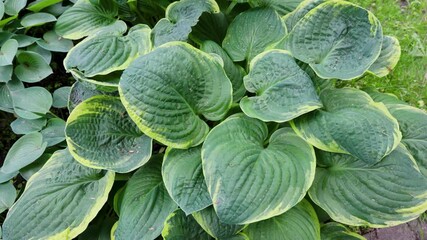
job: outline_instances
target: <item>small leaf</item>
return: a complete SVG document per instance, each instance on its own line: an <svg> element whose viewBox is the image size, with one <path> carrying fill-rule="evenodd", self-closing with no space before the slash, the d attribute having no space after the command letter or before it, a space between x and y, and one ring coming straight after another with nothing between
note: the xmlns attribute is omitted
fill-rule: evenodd
<svg viewBox="0 0 427 240"><path fill-rule="evenodd" d="M39 26L47 23L56 21L57 20L56 17L48 13L33 13L23 17L21 21L21 25L26 28L34 27L35 26Z"/></svg>
<svg viewBox="0 0 427 240"><path fill-rule="evenodd" d="M345 226L338 223L332 222L328 223L327 223L321 227L321 239L324 240L334 240L338 239L353 240L367 240L364 237L347 229Z"/></svg>
<svg viewBox="0 0 427 240"><path fill-rule="evenodd" d="M49 110L52 104L52 97L50 93L46 89L42 87L32 87L28 88L22 89L12 92L13 103L13 107L16 114L20 117L26 119L35 119L42 118Z"/></svg>
<svg viewBox="0 0 427 240"><path fill-rule="evenodd" d="M59 118L52 118L48 120L47 125L41 132L43 136L44 141L47 142L47 146L50 147L55 145L65 140L65 121Z"/></svg>
<svg viewBox="0 0 427 240"><path fill-rule="evenodd" d="M2 1L0 1L0 19L2 19L4 15L5 11L5 9L4 2ZM1 238L1 234L0 232L0 236ZM0 230L1 232L1 228Z"/></svg>
<svg viewBox="0 0 427 240"><path fill-rule="evenodd" d="M36 160L30 164L23 168L19 170L20 175L25 179L28 181L31 177L32 176L39 171L50 158L53 155L49 153L44 153Z"/></svg>
<svg viewBox="0 0 427 240"><path fill-rule="evenodd" d="M26 47L29 46L37 41L39 38L32 37L24 34L16 34L11 37L17 41L18 41L19 47L20 48Z"/></svg>
<svg viewBox="0 0 427 240"><path fill-rule="evenodd" d="M1 213L10 208L13 204L14 203L17 196L16 190L12 182L11 181L4 183L0 183L0 213Z"/></svg>
<svg viewBox="0 0 427 240"><path fill-rule="evenodd" d="M162 171L163 181L167 190L172 198L187 215L205 208L212 204L207 188L202 170L201 147L196 147L185 150L181 150L168 148L165 155L162 167Z"/></svg>
<svg viewBox="0 0 427 240"><path fill-rule="evenodd" d="M163 184L161 174L161 169L162 155L156 155L149 162L136 171L132 177L128 182L125 190L120 212L119 219L116 230L112 232L115 240L126 240L130 239L149 240L154 239L162 233L164 223L170 214L176 210L177 206L169 196Z"/></svg>
<svg viewBox="0 0 427 240"><path fill-rule="evenodd" d="M24 86L22 82L16 79L12 79L14 80L9 81L6 83L0 83L0 110L12 113L14 113L14 107L13 102L12 93L19 90L24 89Z"/></svg>
<svg viewBox="0 0 427 240"><path fill-rule="evenodd" d="M49 51L42 48L36 44L33 44L27 47L27 51L34 52L38 54L43 57L46 63L49 65L52 59L52 53Z"/></svg>
<svg viewBox="0 0 427 240"><path fill-rule="evenodd" d="M210 55L199 50L186 43L178 42L172 42L161 46L149 53L138 58L125 70L120 81L119 88L121 99L131 118L146 135L168 146L176 148L187 148L198 145L205 139L210 127L201 119L201 115L210 120L219 120L224 117L232 102L232 89L231 84L218 60Z"/></svg>
<svg viewBox="0 0 427 240"><path fill-rule="evenodd" d="M0 66L0 82L5 82L5 83L11 80L12 78L13 69L13 65L7 65L5 66Z"/></svg>
<svg viewBox="0 0 427 240"><path fill-rule="evenodd" d="M176 210L176 211L169 215L165 222L165 225L162 231L162 235L163 239L168 240L177 240L181 239L192 240L212 240L209 234L206 233L194 219L191 215L187 217L184 212L180 210Z"/></svg>
<svg viewBox="0 0 427 240"><path fill-rule="evenodd" d="M49 51L58 52L68 52L73 47L73 43L71 40L63 38L57 35L55 31L49 31L43 34L43 39L37 40L36 43L41 47Z"/></svg>
<svg viewBox="0 0 427 240"><path fill-rule="evenodd" d="M55 90L53 94L53 102L52 106L56 108L63 108L67 107L71 87L67 86L63 87L62 87Z"/></svg>
<svg viewBox="0 0 427 240"><path fill-rule="evenodd" d="M301 201L314 179L315 161L314 151L312 147L299 137L289 128L282 128L274 132L269 139L267 125L262 121L247 117L242 114L234 114L212 129L207 138L203 144L202 153L203 170L210 195L219 218L222 222L232 224L245 224L263 220L282 214ZM268 142L268 146L264 145Z"/></svg>
<svg viewBox="0 0 427 240"><path fill-rule="evenodd" d="M47 143L43 141L43 135L37 132L33 132L35 133L30 133L18 139L12 146L7 154L2 167L1 171L5 173L13 173L28 165L34 161L42 155L46 148Z"/></svg>
<svg viewBox="0 0 427 240"><path fill-rule="evenodd" d="M47 120L44 118L34 119L30 119L18 118L12 122L10 126L11 126L12 130L15 134L26 134L40 131L46 124Z"/></svg>
<svg viewBox="0 0 427 240"><path fill-rule="evenodd" d="M51 6L55 4L60 3L63 1L61 0L39 0L37 1L32 3L31 2L27 8L27 10L29 10L33 12L38 12L47 7Z"/></svg>
<svg viewBox="0 0 427 240"><path fill-rule="evenodd" d="M89 223L96 215L108 198L108 194L114 182L114 173L107 171L97 170L85 167L81 165L72 158L67 149L53 153L53 155L38 173L34 174L28 182L24 192L8 213L7 217L3 225L4 238L12 240L29 239L47 239L51 238L62 239L72 239L84 231ZM57 213L55 216L51 213ZM42 218L39 216L47 216Z"/></svg>
<svg viewBox="0 0 427 240"><path fill-rule="evenodd" d="M233 20L228 28L226 36L222 44L223 47L235 62L246 60L249 62L257 55L262 52L271 45L277 42L285 36L286 32L286 28L280 17L276 11L270 8L255 8L242 13Z"/></svg>
<svg viewBox="0 0 427 240"><path fill-rule="evenodd" d="M53 73L53 72L49 65L42 56L34 52L25 51L21 52L17 55L18 64L15 68L15 73L19 80L24 82L33 83L38 82L42 80L48 76Z"/></svg>
<svg viewBox="0 0 427 240"><path fill-rule="evenodd" d="M26 5L27 4L27 0L5 0L4 3L5 10L6 14L10 15L11 16L17 15Z"/></svg>
<svg viewBox="0 0 427 240"><path fill-rule="evenodd" d="M67 121L67 125L65 131L67 144L71 153L77 161L86 166L99 169L107 169L122 173L132 171L140 167L148 161L151 155L152 141L149 137L145 136L132 121L118 98L109 96L94 96L78 105L71 113Z"/></svg>
<svg viewBox="0 0 427 240"><path fill-rule="evenodd" d="M249 74L243 78L246 89L250 92L257 94L253 97L244 97L240 102L240 106L245 114L253 118L257 118L264 121L286 122L306 113L322 107L321 103L310 78L295 62L289 52L281 50L270 50L258 55L251 61Z"/></svg>
<svg viewBox="0 0 427 240"><path fill-rule="evenodd" d="M0 66L4 66L11 65L13 62L13 60L17 52L18 47L18 43L17 41L13 39L9 39L1 46L0 53Z"/></svg>
<svg viewBox="0 0 427 240"><path fill-rule="evenodd" d="M401 48L399 42L396 37L390 36L384 36L383 39L381 51L379 57L375 61L369 68L369 72L379 77L383 77L389 74L394 68L397 64L400 58L401 52Z"/></svg>

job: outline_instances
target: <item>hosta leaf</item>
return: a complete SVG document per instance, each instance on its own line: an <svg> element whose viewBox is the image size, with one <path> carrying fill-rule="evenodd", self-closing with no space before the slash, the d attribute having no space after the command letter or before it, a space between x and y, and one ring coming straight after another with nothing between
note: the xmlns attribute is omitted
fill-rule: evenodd
<svg viewBox="0 0 427 240"><path fill-rule="evenodd" d="M2 19L4 15L5 11L5 9L4 2L2 1L0 1L0 19ZM1 238L1 234L0 232L0 236ZM1 228L0 231L1 233Z"/></svg>
<svg viewBox="0 0 427 240"><path fill-rule="evenodd" d="M41 55L37 53L28 51L23 51L25 52L20 52L17 56L18 64L15 68L14 72L18 79L24 82L33 83L38 82L42 80L54 72L49 65Z"/></svg>
<svg viewBox="0 0 427 240"><path fill-rule="evenodd" d="M248 0L249 3L253 6L261 6L274 8L280 15L284 15L294 10L302 1L303 0Z"/></svg>
<svg viewBox="0 0 427 240"><path fill-rule="evenodd" d="M17 52L18 46L18 42L14 39L9 39L1 46L0 53L0 66L4 66L11 65L15 56Z"/></svg>
<svg viewBox="0 0 427 240"><path fill-rule="evenodd" d="M61 2L63 1L61 0L37 0L37 1L30 3L28 7L26 9L34 12L38 12L45 8Z"/></svg>
<svg viewBox="0 0 427 240"><path fill-rule="evenodd" d="M0 170L0 183L3 183L8 181L14 178L18 173L18 171L11 173L5 173L1 171L1 167Z"/></svg>
<svg viewBox="0 0 427 240"><path fill-rule="evenodd" d="M379 77L383 77L389 74L397 64L399 60L401 52L401 48L398 39L392 36L384 36L383 38L381 51L379 56L373 64L369 68L369 72L370 72Z"/></svg>
<svg viewBox="0 0 427 240"><path fill-rule="evenodd" d="M18 41L19 48L25 47L29 46L37 41L39 38L32 37L24 34L16 34L11 37L17 41Z"/></svg>
<svg viewBox="0 0 427 240"><path fill-rule="evenodd" d="M209 130L208 126L198 115L202 115L209 120L220 120L231 106L232 98L232 89L231 84L218 60L210 55L194 48L188 44L180 42L172 42L157 48L153 51L135 60L124 72L120 81L119 90L122 101L131 118L146 135L168 146L176 148L187 148L198 145L203 141Z"/></svg>
<svg viewBox="0 0 427 240"><path fill-rule="evenodd" d="M0 110L12 113L14 113L12 93L19 90L24 89L24 86L22 82L16 79L12 79L14 80L9 81L6 83L0 83Z"/></svg>
<svg viewBox="0 0 427 240"><path fill-rule="evenodd" d="M191 32L191 28L196 25L200 16L205 12L214 13L218 13L220 10L217 4L214 0L180 0L169 5L166 10L165 17L159 21L157 23L153 29L153 38L154 46L159 46L165 43L173 41L186 41L188 38L188 36Z"/></svg>
<svg viewBox="0 0 427 240"><path fill-rule="evenodd" d="M363 161L369 164L375 164L392 151L397 146L401 139L401 135L397 121L391 115L383 104L374 102L367 94L360 90L348 88L341 89L326 89L321 92L320 97L325 108L323 108L302 116L290 123L299 135L312 145L323 150L333 152L349 153Z"/></svg>
<svg viewBox="0 0 427 240"><path fill-rule="evenodd" d="M98 90L89 83L76 81L72 86L70 92L68 104L68 108L70 112L79 104L85 100L93 96L100 95L114 95L113 93L109 93Z"/></svg>
<svg viewBox="0 0 427 240"><path fill-rule="evenodd" d="M89 78L85 77L84 74L79 71L75 69L71 69L70 72L74 78L78 81L82 82L86 82L93 86L93 89L95 89L106 92L117 92L118 90L118 83L119 83L122 72L123 71L116 71L106 75L102 75L96 76Z"/></svg>
<svg viewBox="0 0 427 240"><path fill-rule="evenodd" d="M16 190L11 181L4 183L0 183L0 213L1 213L8 209L12 206L15 201L17 195Z"/></svg>
<svg viewBox="0 0 427 240"><path fill-rule="evenodd" d="M196 147L185 150L181 150L168 148L165 155L162 167L162 171L163 181L167 190L172 198L187 215L205 208L212 204L207 188L202 170L201 147Z"/></svg>
<svg viewBox="0 0 427 240"><path fill-rule="evenodd" d="M100 31L107 31L123 33L126 29L126 25L123 21L116 19L118 12L118 8L115 2L103 0L101 1L79 0L74 6L67 10L59 17L54 30L62 37L75 40L75 39L79 39L89 35L93 35Z"/></svg>
<svg viewBox="0 0 427 240"><path fill-rule="evenodd" d="M372 99L377 102L381 102L387 105L390 104L403 104L407 105L407 103L397 98L398 97L393 94L389 93L383 93L379 92L374 88L367 88L362 90L369 94Z"/></svg>
<svg viewBox="0 0 427 240"><path fill-rule="evenodd" d="M367 240L364 237L356 233L350 231L344 226L338 223L332 222L326 224L321 227L321 239L324 240L334 240L338 239L349 240Z"/></svg>
<svg viewBox="0 0 427 240"><path fill-rule="evenodd" d="M36 160L30 164L25 167L20 169L19 172L22 177L28 181L32 175L33 175L39 171L43 166L50 158L53 155L49 153L44 153Z"/></svg>
<svg viewBox="0 0 427 240"><path fill-rule="evenodd" d="M73 43L71 40L63 38L62 37L57 35L55 31L49 31L43 34L43 39L37 40L37 44L41 47L49 51L58 52L67 52L73 47Z"/></svg>
<svg viewBox="0 0 427 240"><path fill-rule="evenodd" d="M46 124L47 120L44 118L34 119L30 119L18 118L12 122L10 126L11 126L12 130L15 134L25 134L42 130L42 129Z"/></svg>
<svg viewBox="0 0 427 240"><path fill-rule="evenodd" d="M226 224L220 221L220 220L216 214L213 207L209 207L197 212L193 213L193 217L202 228L210 235L216 239L228 239L233 237L245 227L245 225Z"/></svg>
<svg viewBox="0 0 427 240"><path fill-rule="evenodd" d="M67 121L66 131L65 129L67 144L71 153L77 161L89 167L100 169L107 169L122 173L132 171L146 163L149 159L151 155L152 140L142 133L129 117L120 101L118 97L104 96L95 96L79 104L71 113Z"/></svg>
<svg viewBox="0 0 427 240"><path fill-rule="evenodd" d="M402 143L405 145L416 161L422 173L427 177L427 113L420 109L406 105L400 104L388 104L386 105L390 112L397 120L399 124L402 135Z"/></svg>
<svg viewBox="0 0 427 240"><path fill-rule="evenodd" d="M52 118L48 120L47 125L41 132L44 141L47 142L47 146L50 147L55 145L65 140L65 132L64 134L65 128L65 121L59 118Z"/></svg>
<svg viewBox="0 0 427 240"><path fill-rule="evenodd" d="M317 155L318 165L315 180L309 192L311 199L328 213L333 220L350 225L361 225L373 227L387 227L400 224L416 218L427 209L427 179L420 171L413 158L403 145L399 145L393 152L374 165L366 163L350 155L324 152L320 151Z"/></svg>
<svg viewBox="0 0 427 240"><path fill-rule="evenodd" d="M297 8L288 14L287 14L282 18L285 22L287 28L289 32L294 28L298 21L302 18L310 11L314 8L323 3L327 1L328 0L305 0L300 3Z"/></svg>
<svg viewBox="0 0 427 240"><path fill-rule="evenodd" d="M8 65L4 66L0 66L0 82L7 82L11 80L12 78L13 69L13 65Z"/></svg>
<svg viewBox="0 0 427 240"><path fill-rule="evenodd" d="M14 143L7 154L2 167L1 171L5 173L13 173L17 171L31 163L41 156L46 148L47 144L43 139L42 134L37 132L33 132L23 136Z"/></svg>
<svg viewBox="0 0 427 240"><path fill-rule="evenodd" d="M294 57L309 64L320 77L328 79L335 78L346 80L352 79L361 76L374 62L378 57L381 51L382 33L381 25L374 15L368 11L353 4L342 1L328 1L314 8L297 23L285 40L285 49L289 50ZM310 36L320 36L315 38Z"/></svg>
<svg viewBox="0 0 427 240"><path fill-rule="evenodd" d="M318 93L319 93L325 89L330 88L335 88L336 79L323 79L317 76L313 69L307 64L299 61L298 63L299 67L305 71L311 79L315 88L317 92Z"/></svg>
<svg viewBox="0 0 427 240"><path fill-rule="evenodd" d="M16 114L20 117L26 119L35 119L42 118L49 110L52 104L52 97L50 93L46 89L42 87L32 87L13 91L11 92L13 100L13 107Z"/></svg>
<svg viewBox="0 0 427 240"><path fill-rule="evenodd" d="M257 55L265 50L265 49L285 36L286 32L286 28L278 13L274 10L270 8L255 8L242 13L233 20L228 28L226 36L222 44L223 48L227 51L233 61L242 61L246 59L249 62Z"/></svg>
<svg viewBox="0 0 427 240"><path fill-rule="evenodd" d="M124 194L123 200L121 206L119 219L116 230L113 232L114 240L121 240L136 239L143 240L154 239L161 234L164 223L170 214L176 210L177 206L169 196L162 182L161 170L162 156L158 154L137 171L128 182Z"/></svg>
<svg viewBox="0 0 427 240"><path fill-rule="evenodd" d="M187 217L184 212L180 210L178 210L173 213L169 215L165 223L164 229L162 231L162 235L163 239L168 240L179 240L183 239L190 240L212 240L212 237L204 231L191 215Z"/></svg>
<svg viewBox="0 0 427 240"><path fill-rule="evenodd" d="M248 235L249 239L258 239L281 240L309 239L314 240L320 240L320 225L315 211L307 200L302 200L301 202L286 212L278 216L262 221L251 224L244 230L244 233Z"/></svg>
<svg viewBox="0 0 427 240"><path fill-rule="evenodd" d="M8 213L7 217L3 225L4 239L71 239L82 233L89 223L96 215L106 201L110 190L114 181L114 173L106 171L97 170L85 167L81 165L72 158L67 149L63 150L57 151L43 167L40 171L31 177L27 184L24 192Z"/></svg>
<svg viewBox="0 0 427 240"><path fill-rule="evenodd" d="M225 72L230 80L232 84L233 90L233 101L236 102L240 100L244 96L246 92L243 82L243 78L246 74L245 70L238 64L234 64L232 60L228 54L222 49L220 45L212 41L204 41L200 47L201 50L208 53L212 53L216 54L220 56L224 63L224 68Z"/></svg>
<svg viewBox="0 0 427 240"><path fill-rule="evenodd" d="M213 13L205 12L200 17L197 24L193 27L190 35L190 39L200 45L205 41L213 41L218 44L221 44L225 36L228 27L228 23L227 16L221 12L217 13Z"/></svg>
<svg viewBox="0 0 427 240"><path fill-rule="evenodd" d="M52 106L56 108L63 108L67 107L71 87L67 86L63 87L62 87L55 90L53 94L53 102Z"/></svg>
<svg viewBox="0 0 427 240"><path fill-rule="evenodd" d="M21 21L21 25L26 28L43 25L43 24L56 21L57 20L56 17L48 13L33 13L23 17Z"/></svg>
<svg viewBox="0 0 427 240"><path fill-rule="evenodd" d="M26 5L27 4L27 0L6 0L4 1L5 13L11 16L17 15Z"/></svg>
<svg viewBox="0 0 427 240"><path fill-rule="evenodd" d="M104 75L116 71L125 69L132 61L141 55L143 55L151 50L151 42L150 37L151 29L146 25L141 24L131 28L127 36L113 35L102 35L93 37L83 41L78 44L69 52L64 60L64 65L67 71L74 69L80 71L85 77L92 77L96 75Z"/></svg>
<svg viewBox="0 0 427 240"><path fill-rule="evenodd" d="M286 122L306 113L322 107L321 103L311 80L309 76L298 66L293 58L287 51L279 50L270 50L258 55L251 61L249 74L243 78L246 89L250 92L257 94L253 97L245 97L241 100L240 105L244 113L249 116L255 118L265 121Z"/></svg>
<svg viewBox="0 0 427 240"><path fill-rule="evenodd" d="M51 64L50 63L52 59L52 53L49 51L45 49L40 47L40 46L36 44L33 44L27 47L27 51L34 52L38 54L43 57L43 58L47 64Z"/></svg>
<svg viewBox="0 0 427 240"><path fill-rule="evenodd" d="M270 218L281 214L288 210L300 201L304 196L314 178L315 160L313 148L303 140L298 137L290 128L283 128L274 132L268 140L268 128L264 122L247 117L242 114L235 114L212 129L203 145L202 152L203 170L210 195L219 218L223 223L243 224L250 223ZM263 145L268 141L268 146Z"/></svg>

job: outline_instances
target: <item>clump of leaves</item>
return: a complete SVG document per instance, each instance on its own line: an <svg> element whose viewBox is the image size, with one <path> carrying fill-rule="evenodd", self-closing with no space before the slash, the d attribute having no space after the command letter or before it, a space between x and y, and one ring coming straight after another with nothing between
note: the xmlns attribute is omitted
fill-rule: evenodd
<svg viewBox="0 0 427 240"><path fill-rule="evenodd" d="M336 88L335 82L359 78L367 74L387 75L398 62L401 47L395 37L383 35L381 24L372 13L356 5L340 0L306 0L299 4L264 0L232 1L196 0L166 1L133 1L79 0L58 18L55 30L62 37L81 41L68 52L63 64L77 81L71 88L68 105L71 112L65 127L66 148L55 152L37 173L30 178L23 194L10 209L3 225L4 239L51 238L65 239L72 238L91 239L109 236L113 239L155 239L160 235L165 239L331 239L343 238L364 239L339 223L356 226L387 227L413 220L427 209L427 136L423 130L427 125L427 113L401 102L396 97L369 89ZM46 139L36 133L30 136L43 146ZM14 166L26 167L17 161Z"/></svg>

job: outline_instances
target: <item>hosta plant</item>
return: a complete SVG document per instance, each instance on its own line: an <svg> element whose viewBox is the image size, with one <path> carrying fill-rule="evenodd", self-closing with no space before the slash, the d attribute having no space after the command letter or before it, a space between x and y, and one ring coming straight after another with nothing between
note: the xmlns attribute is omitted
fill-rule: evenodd
<svg viewBox="0 0 427 240"><path fill-rule="evenodd" d="M385 76L395 67L400 55L400 47L396 38L384 35L380 22L371 12L348 2L337 0L307 0L299 3L284 1L257 0L237 1L191 0L171 1L80 0L58 17L54 30L58 35L77 43L67 54L63 62L65 68L76 80L70 91L67 105L70 111L65 127L66 148L56 151L29 180L23 193L9 210L2 227L4 239L130 239L237 239L365 239L342 225L381 227L394 226L416 218L427 209L427 114L389 95L370 89L340 88L335 83L370 75ZM49 141L38 134L40 145Z"/></svg>

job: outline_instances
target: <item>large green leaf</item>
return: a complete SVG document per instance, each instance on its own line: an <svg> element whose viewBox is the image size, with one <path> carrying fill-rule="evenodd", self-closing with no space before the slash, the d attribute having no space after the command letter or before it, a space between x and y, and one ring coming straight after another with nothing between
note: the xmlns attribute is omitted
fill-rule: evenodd
<svg viewBox="0 0 427 240"><path fill-rule="evenodd" d="M49 119L46 126L41 132L44 141L47 142L47 146L50 147L60 143L65 140L65 128L66 124L65 121L59 118L53 118Z"/></svg>
<svg viewBox="0 0 427 240"><path fill-rule="evenodd" d="M127 36L113 35L101 35L86 39L78 44L68 52L67 56L64 60L64 65L67 71L74 70L80 71L85 77L92 77L96 75L105 75L109 73L127 68L132 61L138 57L145 54L151 50L151 42L150 37L151 29L146 25L136 25L130 29Z"/></svg>
<svg viewBox="0 0 427 240"><path fill-rule="evenodd" d="M123 73L119 86L119 92L123 103L131 118L146 135L168 146L176 148L187 148L198 145L203 141L209 130L208 126L199 115L203 115L206 119L216 121L224 117L232 102L232 87L218 59L193 47L186 43L178 42L172 42L157 48L153 51L135 60Z"/></svg>
<svg viewBox="0 0 427 240"><path fill-rule="evenodd" d="M98 90L91 84L86 82L82 82L76 81L72 86L70 90L70 92L68 100L68 106L67 106L70 112L79 104L85 100L93 96L100 95L114 95L114 93L109 93Z"/></svg>
<svg viewBox="0 0 427 240"><path fill-rule="evenodd" d="M28 181L32 175L33 175L39 171L43 166L50 158L53 155L50 153L44 153L36 160L30 164L25 167L20 169L19 172L19 173L24 179Z"/></svg>
<svg viewBox="0 0 427 240"><path fill-rule="evenodd" d="M399 145L393 152L374 165L366 163L350 155L325 152L321 151L317 154L318 165L315 179L309 193L312 200L329 214L333 220L350 225L364 225L372 227L386 227L400 224L416 218L427 209L427 178L422 174L413 158L403 145Z"/></svg>
<svg viewBox="0 0 427 240"><path fill-rule="evenodd" d="M262 221L251 224L243 231L251 239L287 240L305 239L309 240L320 240L320 225L316 213L314 209L307 200L303 199L301 202L286 212L278 216Z"/></svg>
<svg viewBox="0 0 427 240"><path fill-rule="evenodd" d="M15 112L19 117L27 119L35 119L42 118L49 110L52 104L52 97L50 93L46 89L42 87L29 87L31 88L26 88L10 92L12 96L13 102L13 107Z"/></svg>
<svg viewBox="0 0 427 240"><path fill-rule="evenodd" d="M233 90L233 102L237 102L245 95L246 91L243 82L243 78L246 74L245 70L239 65L234 63L230 57L221 46L216 43L212 41L204 41L200 47L201 50L208 53L213 53L219 55L222 59L224 63L224 68L225 72L230 80L232 84Z"/></svg>
<svg viewBox="0 0 427 240"><path fill-rule="evenodd" d="M395 148L401 140L401 135L397 121L382 103L377 103L372 100L369 95L360 90L348 88L341 89L326 89L321 92L320 97L325 108L323 108L302 116L291 122L292 128L303 138L312 145L323 150L333 152L349 153L367 163L374 164L378 162Z"/></svg>
<svg viewBox="0 0 427 240"><path fill-rule="evenodd" d="M157 23L153 29L153 40L154 46L159 46L165 43L173 41L185 41L188 39L188 35L191 33L191 28L197 24L199 18L204 12L217 13L220 11L217 3L213 0L180 0L169 5L166 10L165 17L159 21Z"/></svg>
<svg viewBox="0 0 427 240"><path fill-rule="evenodd" d="M12 240L31 239L71 239L82 233L89 223L96 215L108 198L108 194L114 182L114 173L106 171L97 170L85 167L76 162L69 153L67 149L63 150L57 151L43 167L40 171L31 177L27 184L24 192L18 200L9 211L6 219L3 225L4 238Z"/></svg>
<svg viewBox="0 0 427 240"><path fill-rule="evenodd" d="M84 0L79 0L74 6L64 12L59 18L55 27L56 32L62 37L70 39L79 39L89 35L93 35L100 31L115 32L123 33L126 29L126 25L123 21L116 19L118 12L118 8L115 1L105 0L98 1Z"/></svg>
<svg viewBox="0 0 427 240"><path fill-rule="evenodd" d="M363 75L379 56L381 49L382 37L382 29L380 23L373 14L362 8L347 2L337 0L333 0L321 4L313 9L300 20L285 39L284 48L290 51L294 57L304 62L309 63L319 76L326 79L335 78L346 80L355 78Z"/></svg>
<svg viewBox="0 0 427 240"><path fill-rule="evenodd" d="M213 13L205 12L199 17L198 22L193 28L192 26L192 31L189 37L193 41L199 45L200 45L205 41L213 41L218 44L221 44L226 34L228 26L228 19L226 15L222 12L217 13Z"/></svg>
<svg viewBox="0 0 427 240"><path fill-rule="evenodd" d="M234 61L242 61L246 59L249 62L257 55L262 52L271 45L277 42L284 37L287 31L285 26L278 13L274 10L270 8L254 8L256 9L251 9L238 15L232 22L229 27L225 38L222 44L223 47Z"/></svg>
<svg viewBox="0 0 427 240"><path fill-rule="evenodd" d="M35 42L41 47L49 51L58 52L67 52L73 47L73 43L71 40L63 38L57 35L55 31L52 30L47 32L43 34L43 39L40 39Z"/></svg>
<svg viewBox="0 0 427 240"><path fill-rule="evenodd" d="M401 53L401 48L398 39L392 36L384 36L383 38L381 51L379 56L373 64L369 68L369 72L370 72L379 77L383 77L389 74L397 64L399 60Z"/></svg>
<svg viewBox="0 0 427 240"><path fill-rule="evenodd" d="M247 227L244 225L226 224L220 221L213 207L209 207L197 212L193 213L193 217L202 228L210 235L216 239L228 239L234 236L244 228Z"/></svg>
<svg viewBox="0 0 427 240"><path fill-rule="evenodd" d="M0 213L1 213L8 209L12 206L15 201L17 195L16 190L12 182L11 181L4 183L0 183Z"/></svg>
<svg viewBox="0 0 427 240"><path fill-rule="evenodd" d="M129 117L119 98L110 96L94 96L78 105L71 113L68 118L65 132L66 136L67 144L71 153L77 161L86 166L99 169L107 169L122 173L132 171L146 163L149 159L151 155L152 140L142 133Z"/></svg>
<svg viewBox="0 0 427 240"><path fill-rule="evenodd" d="M11 16L17 15L26 5L27 4L27 0L4 0L5 13Z"/></svg>
<svg viewBox="0 0 427 240"><path fill-rule="evenodd" d="M45 126L47 121L45 118L35 119L31 119L17 118L17 119L13 121L10 125L12 130L15 134L25 134L40 131Z"/></svg>
<svg viewBox="0 0 427 240"><path fill-rule="evenodd" d="M46 148L47 144L43 139L42 134L37 132L33 132L26 135L17 140L12 146L7 154L2 167L1 166L1 171L5 173L13 173L26 166L34 161L42 155Z"/></svg>
<svg viewBox="0 0 427 240"><path fill-rule="evenodd" d="M326 224L321 227L321 239L324 240L335 240L339 239L346 240L367 240L364 237L347 229L346 227L338 223L332 222Z"/></svg>
<svg viewBox="0 0 427 240"><path fill-rule="evenodd" d="M303 0L248 0L248 1L252 6L257 7L259 6L264 7L270 7L275 9L280 15L284 15L294 10L302 1Z"/></svg>
<svg viewBox="0 0 427 240"><path fill-rule="evenodd" d="M165 155L162 167L162 171L163 181L167 190L172 198L187 215L205 208L212 204L207 188L202 170L201 150L201 146L184 150L168 148Z"/></svg>
<svg viewBox="0 0 427 240"><path fill-rule="evenodd" d="M287 51L279 50L270 50L258 55L251 61L249 74L244 77L244 83L246 88L249 92L256 93L256 96L250 97L245 97L241 100L240 105L244 113L249 116L255 118L265 121L286 122L306 113L322 107L322 103L320 101L310 77L298 66L293 58Z"/></svg>
<svg viewBox="0 0 427 240"><path fill-rule="evenodd" d="M28 51L23 51L25 52L20 52L17 56L17 60L19 64L15 68L14 74L23 82L33 83L38 82L42 80L54 72L49 65L41 55L37 53Z"/></svg>
<svg viewBox="0 0 427 240"><path fill-rule="evenodd" d="M212 129L203 145L202 154L203 170L210 195L219 218L223 223L245 224L267 219L281 214L288 210L301 200L310 186L314 178L315 162L315 157L313 148L298 136L289 128L283 128L274 132L268 140L268 128L264 122L247 117L242 114L235 114Z"/></svg>
<svg viewBox="0 0 427 240"><path fill-rule="evenodd" d="M29 14L23 17L21 21L21 25L26 28L43 25L43 24L56 21L57 20L56 17L48 13L31 13L33 14Z"/></svg>
<svg viewBox="0 0 427 240"><path fill-rule="evenodd" d="M70 71L70 72L74 78L78 81L82 82L86 82L90 85L92 85L93 89L95 89L106 92L117 92L118 90L118 84L120 80L121 74L122 76L122 71L116 71L106 75L101 75L88 78L84 76L84 74L79 71L75 69L74 69Z"/></svg>
<svg viewBox="0 0 427 240"><path fill-rule="evenodd" d="M302 18L310 11L314 8L329 0L304 0L299 4L297 8L288 14L287 14L282 18L285 22L287 28L289 32L294 28L298 21Z"/></svg>
<svg viewBox="0 0 427 240"><path fill-rule="evenodd" d="M113 233L113 239L120 240L136 239L141 240L152 240L161 234L164 223L170 214L176 210L177 206L169 196L163 184L161 173L162 156L158 155L153 157L150 161L139 169L128 182L124 194L120 209L120 213L119 220Z"/></svg>
<svg viewBox="0 0 427 240"><path fill-rule="evenodd" d="M162 235L163 239L168 240L212 240L212 237L204 231L191 215L187 217L184 212L180 210L177 210L169 216L165 222L164 228L162 231Z"/></svg>
<svg viewBox="0 0 427 240"><path fill-rule="evenodd" d="M18 49L18 42L14 39L9 39L1 46L0 53L0 66L4 66L11 65L16 54Z"/></svg>

